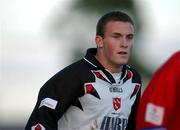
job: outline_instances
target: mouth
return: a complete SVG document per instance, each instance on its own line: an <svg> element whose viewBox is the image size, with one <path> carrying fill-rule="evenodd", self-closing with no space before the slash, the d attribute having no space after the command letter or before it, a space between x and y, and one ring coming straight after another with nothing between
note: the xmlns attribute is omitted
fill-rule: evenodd
<svg viewBox="0 0 180 130"><path fill-rule="evenodd" d="M127 52L123 51L119 52L118 53L118 54L123 55L127 55Z"/></svg>

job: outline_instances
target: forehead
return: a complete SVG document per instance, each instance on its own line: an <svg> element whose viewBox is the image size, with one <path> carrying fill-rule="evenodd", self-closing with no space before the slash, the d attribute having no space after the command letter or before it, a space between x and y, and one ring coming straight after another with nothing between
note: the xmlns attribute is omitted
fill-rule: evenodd
<svg viewBox="0 0 180 130"><path fill-rule="evenodd" d="M130 22L116 21L111 21L107 23L105 27L105 33L108 32L113 32L111 33L115 32L124 33L130 34L128 33L134 33L134 27Z"/></svg>

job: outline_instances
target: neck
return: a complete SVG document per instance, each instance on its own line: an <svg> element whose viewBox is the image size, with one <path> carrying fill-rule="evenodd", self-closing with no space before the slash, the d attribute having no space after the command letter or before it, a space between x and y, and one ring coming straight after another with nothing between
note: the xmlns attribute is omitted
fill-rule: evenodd
<svg viewBox="0 0 180 130"><path fill-rule="evenodd" d="M95 57L103 66L103 67L112 73L118 73L122 71L123 65L117 65L108 63L107 60L103 59L105 58L99 55L98 56L98 52L95 56Z"/></svg>

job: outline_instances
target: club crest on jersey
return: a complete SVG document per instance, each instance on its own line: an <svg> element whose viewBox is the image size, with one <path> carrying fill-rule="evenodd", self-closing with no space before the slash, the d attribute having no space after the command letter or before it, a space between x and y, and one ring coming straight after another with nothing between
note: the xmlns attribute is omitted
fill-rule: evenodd
<svg viewBox="0 0 180 130"><path fill-rule="evenodd" d="M114 98L113 99L113 106L116 111L119 109L120 109L121 105L121 98L117 97L116 97Z"/></svg>
<svg viewBox="0 0 180 130"><path fill-rule="evenodd" d="M45 130L44 126L39 123L31 127L31 130Z"/></svg>

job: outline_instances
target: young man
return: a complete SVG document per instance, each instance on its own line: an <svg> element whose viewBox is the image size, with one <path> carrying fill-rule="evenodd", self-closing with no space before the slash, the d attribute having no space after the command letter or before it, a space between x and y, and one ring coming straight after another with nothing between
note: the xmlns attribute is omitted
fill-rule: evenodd
<svg viewBox="0 0 180 130"><path fill-rule="evenodd" d="M136 107L140 97L140 92L141 80L139 74L132 68L126 65L128 61L131 51L133 42L134 30L134 24L130 17L125 13L118 11L113 11L102 16L97 25L97 32L95 40L97 48L92 48L87 50L87 53L84 58L69 66L59 72L49 80L45 84L40 90L37 103L26 126L26 130L65 130L125 130L128 124L128 129L133 130L135 122Z"/></svg>
<svg viewBox="0 0 180 130"><path fill-rule="evenodd" d="M163 64L157 71L154 75L151 81L144 92L138 108L137 125L137 126L136 130L179 130L180 128L180 102L179 104L180 98L180 51L176 53Z"/></svg>

